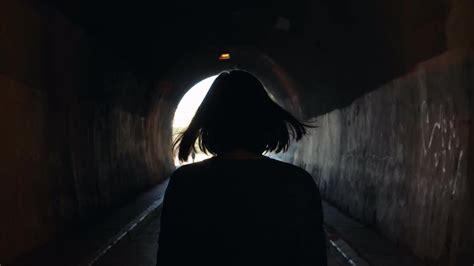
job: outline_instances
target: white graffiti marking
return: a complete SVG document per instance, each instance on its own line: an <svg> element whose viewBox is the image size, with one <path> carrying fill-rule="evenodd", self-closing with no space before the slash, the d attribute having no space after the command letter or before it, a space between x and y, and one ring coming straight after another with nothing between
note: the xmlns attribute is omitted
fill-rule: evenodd
<svg viewBox="0 0 474 266"><path fill-rule="evenodd" d="M424 158L428 158L432 156L435 169L436 168L441 167L442 172L446 173L447 163L457 161L458 162L455 170L457 175L461 168L461 162L463 154L463 151L460 146L461 141L460 136L457 132L456 123L456 115L453 107L454 105L451 99L447 99L445 102L437 104L430 105L424 100L421 105L421 115L420 119L421 133L421 141ZM455 185L454 183L453 193L455 193Z"/></svg>

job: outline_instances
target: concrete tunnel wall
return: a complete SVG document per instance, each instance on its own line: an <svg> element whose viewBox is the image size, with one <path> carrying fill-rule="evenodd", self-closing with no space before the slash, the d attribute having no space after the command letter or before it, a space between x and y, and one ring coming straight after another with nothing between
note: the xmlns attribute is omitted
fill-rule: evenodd
<svg viewBox="0 0 474 266"><path fill-rule="evenodd" d="M408 247L418 256L425 259L428 265L470 265L474 258L474 211L473 148L474 132L472 128L474 81L474 58L461 51L452 51L418 66L414 72L395 80L356 100L349 106L318 117L318 127L282 158L303 167L312 173L324 197L340 208L363 222L376 228L382 233L400 245Z"/></svg>
<svg viewBox="0 0 474 266"><path fill-rule="evenodd" d="M141 78L125 68L101 69L103 61L111 60L98 57L92 42L83 31L54 8L26 1L0 1L0 85L2 96L0 100L0 114L2 125L0 132L0 163L0 208L1 212L0 227L0 264L8 263L41 247L50 241L97 222L115 208L126 202L139 193L158 183L169 174L173 166L171 159L164 155L168 149L168 143L160 143L163 126L160 114L146 108L149 103L141 98L144 112L129 103L139 97L132 92L153 91L153 82ZM95 91L103 92L99 96Z"/></svg>

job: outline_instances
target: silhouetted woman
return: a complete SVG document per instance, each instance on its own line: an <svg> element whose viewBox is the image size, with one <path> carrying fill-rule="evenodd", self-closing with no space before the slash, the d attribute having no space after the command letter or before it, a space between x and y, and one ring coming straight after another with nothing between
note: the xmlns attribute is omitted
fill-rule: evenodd
<svg viewBox="0 0 474 266"><path fill-rule="evenodd" d="M323 216L319 191L310 174L298 167L266 157L261 154L270 151L277 152L286 151L291 139L299 140L306 132L306 126L270 99L263 86L256 77L245 71L236 70L220 74L215 80L189 126L180 136L175 143L179 148L178 158L185 162L191 154L197 151L196 142L200 149L216 156L204 161L180 167L172 174L166 192L162 211L157 262L158 266L179 265L240 265L286 265L290 266L309 265L326 265L325 237L323 230Z"/></svg>

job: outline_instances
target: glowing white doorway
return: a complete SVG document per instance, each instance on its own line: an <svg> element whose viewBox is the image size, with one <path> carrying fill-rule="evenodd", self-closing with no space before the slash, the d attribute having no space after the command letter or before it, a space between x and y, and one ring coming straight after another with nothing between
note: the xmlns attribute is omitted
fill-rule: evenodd
<svg viewBox="0 0 474 266"><path fill-rule="evenodd" d="M217 77L217 75L206 78L199 82L192 87L183 97L179 103L174 115L173 122L173 144L178 134L187 128L208 91L210 87L214 81ZM212 156L200 152L196 154L195 159L190 159L185 162L180 162L177 158L177 154L175 154L174 161L175 165L178 166L195 162L201 161Z"/></svg>

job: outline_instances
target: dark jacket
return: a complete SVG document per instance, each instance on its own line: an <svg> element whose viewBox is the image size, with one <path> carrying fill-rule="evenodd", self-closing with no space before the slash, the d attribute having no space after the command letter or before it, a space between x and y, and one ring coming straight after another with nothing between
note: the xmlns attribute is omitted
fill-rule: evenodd
<svg viewBox="0 0 474 266"><path fill-rule="evenodd" d="M325 236L323 230L323 218L320 193L310 174L298 167L272 159L227 159L215 157L202 162L180 167L172 175L165 196L162 213L157 260L157 266L184 265L260 265L286 265L290 266L309 265L326 265Z"/></svg>

